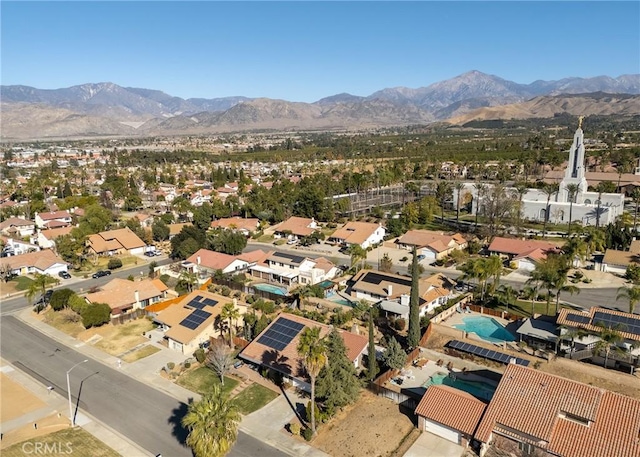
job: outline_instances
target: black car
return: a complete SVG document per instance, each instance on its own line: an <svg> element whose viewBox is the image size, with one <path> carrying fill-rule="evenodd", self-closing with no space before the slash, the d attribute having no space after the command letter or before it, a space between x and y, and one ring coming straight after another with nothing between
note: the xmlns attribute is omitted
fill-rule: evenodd
<svg viewBox="0 0 640 457"><path fill-rule="evenodd" d="M92 275L92 278L96 279L101 277L111 275L111 271L107 270L100 270L98 271Z"/></svg>
<svg viewBox="0 0 640 457"><path fill-rule="evenodd" d="M60 271L58 274L58 276L64 279L70 279L71 277L71 275L66 271Z"/></svg>
<svg viewBox="0 0 640 457"><path fill-rule="evenodd" d="M144 254L145 256L150 257L154 257L156 255L155 252L156 251L146 251Z"/></svg>

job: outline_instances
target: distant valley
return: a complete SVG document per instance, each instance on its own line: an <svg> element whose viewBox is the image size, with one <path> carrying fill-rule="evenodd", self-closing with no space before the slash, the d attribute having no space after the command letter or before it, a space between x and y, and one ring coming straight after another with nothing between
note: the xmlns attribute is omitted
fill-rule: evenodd
<svg viewBox="0 0 640 457"><path fill-rule="evenodd" d="M470 71L454 78L416 89L401 87L383 89L365 97L344 93L326 97L313 103L307 103L238 96L211 99L174 97L158 90L122 87L112 83L87 84L54 90L46 90L25 86L0 86L2 140L43 139L112 136L142 136L216 133L253 130L287 130L354 129L421 124L444 121L460 125L473 120L549 117L564 113L575 115L608 114L632 115L640 113L640 75L625 75L615 78L604 76L592 78L568 78L556 81L536 81L530 84L520 84L476 71Z"/></svg>

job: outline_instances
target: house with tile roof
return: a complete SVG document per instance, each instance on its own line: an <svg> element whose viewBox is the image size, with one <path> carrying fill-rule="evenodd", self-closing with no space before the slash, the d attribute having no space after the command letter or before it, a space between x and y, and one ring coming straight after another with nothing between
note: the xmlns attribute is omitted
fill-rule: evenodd
<svg viewBox="0 0 640 457"><path fill-rule="evenodd" d="M410 277L391 273L382 272L375 270L360 270L352 279L348 291L358 300L364 299L373 303L381 302L382 309L391 314L404 315L403 309L408 312L412 281ZM448 299L452 297L452 290L456 283L440 273L426 278L419 278L419 294L420 316L425 315L437 307L446 303ZM387 302L396 302L393 306Z"/></svg>
<svg viewBox="0 0 640 457"><path fill-rule="evenodd" d="M632 264L638 265L640 262L640 240L633 240L631 243L628 251L624 251L612 249L607 249L602 261L601 270L607 272L624 275L628 266Z"/></svg>
<svg viewBox="0 0 640 457"><path fill-rule="evenodd" d="M333 243L345 246L357 245L365 249L378 243L382 242L386 233L386 228L379 224L355 221L350 221L330 235L327 240L328 243Z"/></svg>
<svg viewBox="0 0 640 457"><path fill-rule="evenodd" d="M320 337L325 337L331 330L331 326L288 313L280 313L272 323L237 355L248 362L271 370L280 374L294 386L308 392L310 391L310 382L297 350L300 334L307 327L311 328L320 327ZM361 368L362 356L366 351L369 339L365 336L338 329L347 349L347 356L357 369Z"/></svg>
<svg viewBox="0 0 640 457"><path fill-rule="evenodd" d="M248 270L250 263L240 259L236 256L205 249L200 249L184 261L182 266L197 273L202 277L209 277L216 273L216 271L221 270L223 274L238 273Z"/></svg>
<svg viewBox="0 0 640 457"><path fill-rule="evenodd" d="M44 230L38 230L37 236L36 236L34 241L43 249L55 248L55 240L60 237L66 235L70 234L73 229L72 225L66 227L56 228Z"/></svg>
<svg viewBox="0 0 640 457"><path fill-rule="evenodd" d="M31 252L40 251L41 247L35 244L10 237L5 237L0 235L0 240L3 246L1 257L8 256L14 256L24 254Z"/></svg>
<svg viewBox="0 0 640 457"><path fill-rule="evenodd" d="M470 394L464 391L445 385L433 385L428 387L425 394L416 408L415 413L418 418L418 429L427 432L437 435L463 447L467 447L470 443L481 419L487 405Z"/></svg>
<svg viewBox="0 0 640 457"><path fill-rule="evenodd" d="M68 211L64 210L65 211L57 211L42 213L35 213L35 223L37 227L41 229L46 228L54 228L62 226L71 225L72 221L72 216Z"/></svg>
<svg viewBox="0 0 640 457"><path fill-rule="evenodd" d="M286 238L292 240L297 240L310 235L315 231L321 229L314 218L306 218L293 216L274 227L274 236L276 239L281 238Z"/></svg>
<svg viewBox="0 0 640 457"><path fill-rule="evenodd" d="M258 230L260 221L256 218L248 218L248 219L237 217L232 217L228 218L222 218L211 222L211 228L221 228L234 230L239 232L248 237Z"/></svg>
<svg viewBox="0 0 640 457"><path fill-rule="evenodd" d="M218 325L219 316L225 303L232 302L230 298L202 290L198 290L184 296L181 300L158 312L154 317L154 322L158 323L164 332L164 337L168 343L168 347L185 355L192 355L197 348L211 338L220 337L222 326ZM243 317L248 307L245 303L234 300L234 304L241 315L240 319L233 324L239 328L244 325Z"/></svg>
<svg viewBox="0 0 640 457"><path fill-rule="evenodd" d="M142 255L147 244L142 240L129 228L124 228L101 232L97 234L90 235L87 240L87 247L89 252L96 255L110 255L121 254Z"/></svg>
<svg viewBox="0 0 640 457"><path fill-rule="evenodd" d="M143 309L166 298L168 288L163 282L158 279L144 279L140 281L131 281L127 279L115 278L110 281L102 287L99 291L87 294L84 299L89 303L107 303L111 308L111 316L117 316L138 309Z"/></svg>
<svg viewBox="0 0 640 457"><path fill-rule="evenodd" d="M556 252L558 249L556 245L549 242L536 240L522 239L499 237L495 237L487 250L492 254L499 255L508 259L516 264L516 268L521 270L532 271L535 269L535 265L540 261L546 258L548 252Z"/></svg>
<svg viewBox="0 0 640 457"><path fill-rule="evenodd" d="M7 270L15 274L23 276L29 274L47 274L51 276L57 276L58 272L67 271L68 264L50 249L47 249L39 251L26 253L24 254L0 258L0 266L2 266L2 270Z"/></svg>
<svg viewBox="0 0 640 457"><path fill-rule="evenodd" d="M35 222L27 219L16 217L11 217L1 222L0 223L0 233L7 236L12 237L25 237L30 236L34 233L35 229Z"/></svg>
<svg viewBox="0 0 640 457"><path fill-rule="evenodd" d="M508 364L495 393L480 422L474 437L481 443L480 456L485 456L491 447L524 455L546 455L566 457L640 457L640 401L627 396L516 364Z"/></svg>
<svg viewBox="0 0 640 457"><path fill-rule="evenodd" d="M424 255L427 260L438 260L447 256L455 250L464 250L467 246L467 241L459 232L452 235L448 235L442 232L431 231L427 230L409 230L396 241L400 248L411 250L415 247L418 255Z"/></svg>
<svg viewBox="0 0 640 457"><path fill-rule="evenodd" d="M273 251L267 255L263 262L253 265L249 267L249 273L254 277L273 283L277 283L288 287L299 284L306 285L314 285L326 280L332 279L341 271L338 267L328 260L322 257L314 259L303 256L277 251Z"/></svg>

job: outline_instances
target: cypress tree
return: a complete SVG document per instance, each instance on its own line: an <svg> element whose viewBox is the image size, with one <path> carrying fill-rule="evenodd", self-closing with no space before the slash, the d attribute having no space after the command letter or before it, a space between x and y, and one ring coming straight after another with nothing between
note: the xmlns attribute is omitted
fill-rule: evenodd
<svg viewBox="0 0 640 457"><path fill-rule="evenodd" d="M332 415L339 409L356 401L359 395L361 384L353 364L348 358L345 344L337 329L334 328L327 337L327 349L328 357L327 364L321 371L316 382L316 395L322 402L328 413Z"/></svg>
<svg viewBox="0 0 640 457"><path fill-rule="evenodd" d="M376 351L374 339L374 331L373 314L373 310L370 310L369 315L369 332L368 355L368 359L367 376L369 381L373 381L379 371L379 369L376 358Z"/></svg>
<svg viewBox="0 0 640 457"><path fill-rule="evenodd" d="M412 253L413 260L412 263L412 281L410 297L410 303L409 326L407 342L410 348L414 348L418 346L420 338L419 293L419 271L416 248L414 246Z"/></svg>

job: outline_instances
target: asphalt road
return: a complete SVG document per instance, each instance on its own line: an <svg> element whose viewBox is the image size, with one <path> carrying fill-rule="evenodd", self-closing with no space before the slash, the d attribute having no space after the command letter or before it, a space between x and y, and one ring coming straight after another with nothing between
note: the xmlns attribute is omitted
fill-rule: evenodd
<svg viewBox="0 0 640 457"><path fill-rule="evenodd" d="M180 423L187 409L185 404L134 379L96 361L90 360L78 366L71 373L71 388L73 402L93 416L155 455L160 453L167 457L189 457L193 454L183 444L186 434ZM12 316L4 316L0 322L2 357L16 367L46 386L53 386L57 393L67 396L66 371L86 357L46 336ZM281 457L285 454L241 432L238 441L229 455L236 457L262 456L269 457Z"/></svg>

